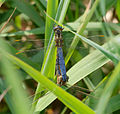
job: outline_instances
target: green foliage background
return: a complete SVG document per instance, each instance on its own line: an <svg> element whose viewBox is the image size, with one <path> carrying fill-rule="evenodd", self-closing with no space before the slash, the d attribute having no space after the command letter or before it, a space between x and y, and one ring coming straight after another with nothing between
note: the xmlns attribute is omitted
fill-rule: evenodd
<svg viewBox="0 0 120 114"><path fill-rule="evenodd" d="M93 0L89 1L85 0L36 0L0 0L0 47L0 94L0 112L5 113L21 114L40 113L47 113L54 112L65 114L63 113L68 113L88 114L97 113L101 114L105 113L120 113L120 103L119 101L120 97L119 93L120 67L119 59L120 57L120 28L119 24L120 14L120 4L119 0ZM69 80L65 86L59 87L56 83L55 72L56 52L56 48L54 48L54 36L53 27L54 23L58 24L64 28L63 35L64 43L71 46L68 48L67 46L63 48L67 73ZM87 88L92 92L85 94L88 96L81 95L80 91L81 87ZM21 39L28 39L28 42L14 42ZM44 44L45 49L44 51L36 49L39 45L41 50ZM17 8L11 18L10 17L12 13L15 8ZM29 42L29 40L36 40L39 42ZM16 54L20 50L25 53ZM34 98L27 97L32 95ZM69 39L73 39L70 43ZM34 52L35 48L38 52ZM6 23L9 18L11 19ZM78 49L78 47L82 47ZM37 86L36 81L38 84ZM36 93L33 95L31 94Z"/></svg>

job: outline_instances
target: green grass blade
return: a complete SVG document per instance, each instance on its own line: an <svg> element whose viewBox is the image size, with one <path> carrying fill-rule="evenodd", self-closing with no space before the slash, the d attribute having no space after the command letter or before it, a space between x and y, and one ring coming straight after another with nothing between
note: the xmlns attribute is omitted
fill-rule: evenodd
<svg viewBox="0 0 120 114"><path fill-rule="evenodd" d="M46 53L43 64L42 70L41 70L44 75L48 77L53 79L55 71L55 67L56 57L56 49L53 48L49 48ZM60 13L58 12L61 12L62 3L61 3L59 7L56 16L57 14L56 19L59 17ZM38 84L36 92L37 94L40 90L41 89L42 90L39 84ZM39 96L40 95L35 95L34 100L36 100ZM54 43L53 41L50 47L52 47ZM36 102L35 104L34 102L33 107L35 107ZM62 13L66 13L67 12L63 12L62 10ZM65 17L60 18L62 19ZM68 2L69 0L66 1ZM52 64L51 62L52 60ZM67 7L66 8L67 10Z"/></svg>
<svg viewBox="0 0 120 114"><path fill-rule="evenodd" d="M44 25L44 21L43 20L40 16L38 12L34 9L34 7L27 2L23 0L12 0L14 4L20 12L24 13L25 14L36 24L41 27L42 26Z"/></svg>
<svg viewBox="0 0 120 114"><path fill-rule="evenodd" d="M118 93L118 95L111 97L111 98L108 103L107 107L105 111L105 113L109 114L114 112L120 109L120 102L119 98L120 100L120 95Z"/></svg>
<svg viewBox="0 0 120 114"><path fill-rule="evenodd" d="M14 104L12 104L12 101L9 93L7 91L7 93L4 97L5 100L7 104L10 109L11 112L14 113L15 113L14 108ZM3 93L3 91L7 88L5 83L1 78L0 81L0 92Z"/></svg>
<svg viewBox="0 0 120 114"><path fill-rule="evenodd" d="M21 31L10 33L6 33L0 34L0 37L8 37L19 36L28 35L32 35L36 34L37 35L46 33L45 32L45 28L43 27L39 28L36 28L31 30Z"/></svg>
<svg viewBox="0 0 120 114"><path fill-rule="evenodd" d="M18 51L8 43L7 44L7 45L11 53L16 56L22 60L36 69L40 69L38 64L37 64L33 62L22 54L23 53L19 54L16 54ZM1 45L2 45L1 41L0 44Z"/></svg>
<svg viewBox="0 0 120 114"><path fill-rule="evenodd" d="M47 5L47 12L52 18L56 18L55 17L57 10L58 4L58 0L53 1L55 0L48 0ZM48 40L47 39L50 39L51 33L52 33L53 25L54 22L51 20L46 16L46 22L45 33L45 37L46 41L45 42L45 47L49 46L48 45Z"/></svg>
<svg viewBox="0 0 120 114"><path fill-rule="evenodd" d="M104 0L101 0L100 3L100 8L102 16L105 16L106 12L106 11L105 5L106 7L105 3L106 4ZM106 21L107 21L107 20L106 19Z"/></svg>
<svg viewBox="0 0 120 114"><path fill-rule="evenodd" d="M59 20L59 23L63 23L66 13L67 12L70 1L71 0L64 0L63 6L62 9Z"/></svg>
<svg viewBox="0 0 120 114"><path fill-rule="evenodd" d="M118 0L117 1L116 13L120 21L120 1Z"/></svg>
<svg viewBox="0 0 120 114"><path fill-rule="evenodd" d="M5 51L2 47L0 50L0 52L5 52L5 57L6 57L11 61L16 64L23 69L33 78L40 83L46 88L53 92L58 98L60 100L68 107L73 111L76 113L81 113L85 114L86 113L90 114L94 114L94 111L92 110L80 101L68 93L64 91L64 90L55 84L51 81L49 80L38 71L33 68L17 58L11 55L6 52ZM23 102L22 99L21 101Z"/></svg>
<svg viewBox="0 0 120 114"><path fill-rule="evenodd" d="M91 73L99 68L105 64L110 61L109 59L104 56L106 55L104 55L98 50L95 51L85 57L72 67L67 73L68 77L69 75L69 80L67 84L72 86L73 85L81 80ZM56 97L51 96L47 95L47 98L52 100L50 101L49 99L49 102L45 102L44 100L44 104L42 103L43 101L43 97L41 101L41 97L38 102L40 103L38 104L43 104L40 108L39 111L40 111L45 108L51 103L55 100ZM103 46L106 50L113 51L115 50L115 45L113 44L109 46L109 43L113 42L112 41L111 39L111 41L103 45L105 46ZM115 39L117 43L118 41L119 43L119 37L118 37Z"/></svg>
<svg viewBox="0 0 120 114"><path fill-rule="evenodd" d="M29 106L28 101L23 103L23 101L26 101L27 96L21 85L21 77L19 73L15 70L15 66L10 62L6 56L6 51L4 50L9 50L2 40L0 41L1 43L0 47L1 59L1 70L3 75L5 76L6 80L5 80L8 86L9 87L11 88L10 95L12 103L13 109L15 109L11 111L14 112L16 114L32 114L30 110L29 111Z"/></svg>
<svg viewBox="0 0 120 114"><path fill-rule="evenodd" d="M39 3L40 1L42 5L46 8L47 6L47 1L46 0L42 1L44 0L39 0Z"/></svg>
<svg viewBox="0 0 120 114"><path fill-rule="evenodd" d="M105 110L106 107L111 95L112 95L112 93L117 83L120 83L118 82L120 79L120 62L116 67L111 76L106 85L104 89L101 97L98 104L96 111L97 114L103 114Z"/></svg>
<svg viewBox="0 0 120 114"><path fill-rule="evenodd" d="M54 101L57 97L51 92L47 92L49 93L45 93L47 94L45 95L39 99L36 105L35 111L38 112L36 111L41 111L45 109L47 106L51 104L51 100Z"/></svg>
<svg viewBox="0 0 120 114"><path fill-rule="evenodd" d="M93 111L88 107L84 105L84 104L74 97L68 93L66 92L58 86L49 80L39 72L26 64L16 58L12 56L8 56L14 60L11 60L17 63L17 65L18 65L22 68L37 81L43 85L43 86L47 88L55 94L58 98L60 100L73 111L77 113L89 113L91 114L95 112ZM79 110L80 109L82 110Z"/></svg>
<svg viewBox="0 0 120 114"><path fill-rule="evenodd" d="M0 8L2 5L5 1L6 0L0 0Z"/></svg>
<svg viewBox="0 0 120 114"><path fill-rule="evenodd" d="M89 15L88 12L85 12L83 19L84 19L84 22L82 23L77 32L78 34L83 34L83 32L85 29L90 19L90 20L100 0L96 0L94 3L89 13ZM66 55L66 58L65 58L65 64L67 64L71 56L72 56L72 54L73 54L74 50L77 45L78 41L80 41L77 39L78 36L75 36L73 42L72 41L71 48L68 50L68 54ZM88 15L87 14L88 14Z"/></svg>
<svg viewBox="0 0 120 114"><path fill-rule="evenodd" d="M41 72L42 72L42 74L50 78L51 79L53 79L55 72L56 55L56 49L52 48L49 47L46 53L46 48L45 50L46 54L44 60ZM55 15L57 11L58 4L58 0L54 1L55 0L48 0L47 5L47 12L51 17L55 18ZM45 43L45 47L49 46L48 45L48 42L50 38L53 28L53 21L51 21L46 15L46 21L45 36L45 40L46 38ZM37 93L42 90L44 89L39 85L41 84L38 84L36 91L36 93ZM34 109L37 102L35 102L34 104L33 102L32 108ZM35 96L34 99L35 100L40 96L36 94Z"/></svg>
<svg viewBox="0 0 120 114"><path fill-rule="evenodd" d="M110 59L116 64L119 62L119 58L112 53L106 50L96 43L91 40L88 39L72 31L71 30L72 33L79 37L79 39L81 39L93 47L101 51L104 55Z"/></svg>

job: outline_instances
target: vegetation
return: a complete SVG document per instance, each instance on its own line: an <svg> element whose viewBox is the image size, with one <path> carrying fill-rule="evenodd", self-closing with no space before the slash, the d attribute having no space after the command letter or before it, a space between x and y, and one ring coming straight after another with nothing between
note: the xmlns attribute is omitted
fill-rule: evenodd
<svg viewBox="0 0 120 114"><path fill-rule="evenodd" d="M119 93L120 67L120 34L119 36L120 30L119 22L120 18L120 0L88 0L46 0L0 0L0 48L0 69L1 73L0 78L0 112L5 113L21 114L44 113L53 113L70 114L68 113L89 114L95 113L100 114L115 113L115 114L120 112L120 103L119 101L120 97ZM63 49L65 61L67 72L69 79L65 86L59 87L56 83L55 71L56 55L56 51L54 39L54 33L53 29L54 25L59 25L64 28L63 33L64 44ZM80 90L84 88L84 92Z"/></svg>

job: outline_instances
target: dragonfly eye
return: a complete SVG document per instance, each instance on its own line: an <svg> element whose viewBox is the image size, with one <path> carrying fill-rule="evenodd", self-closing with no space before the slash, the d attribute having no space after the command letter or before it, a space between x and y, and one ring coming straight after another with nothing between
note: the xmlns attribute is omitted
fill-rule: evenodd
<svg viewBox="0 0 120 114"><path fill-rule="evenodd" d="M58 25L58 27L61 31L65 28L62 28L62 27Z"/></svg>

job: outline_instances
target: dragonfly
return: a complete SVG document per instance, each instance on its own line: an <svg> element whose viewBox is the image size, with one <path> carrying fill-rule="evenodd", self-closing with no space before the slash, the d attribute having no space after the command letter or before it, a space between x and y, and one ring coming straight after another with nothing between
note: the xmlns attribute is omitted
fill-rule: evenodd
<svg viewBox="0 0 120 114"><path fill-rule="evenodd" d="M65 61L64 60L62 46L63 48L63 38L64 36L62 37L63 28L61 26L57 25L52 29L54 29L55 35L55 47L57 47L56 64L56 69L55 69L56 71L57 83L59 86L66 85L66 82L70 80L69 79L67 75L66 76L66 72ZM89 93L90 93L93 91L88 92L88 93L79 91L81 94L84 94L91 97L93 97L95 96L91 96ZM30 50L24 50L19 53L24 52L29 52L33 51L33 52L37 49L34 49ZM91 38L98 37L98 36L101 37L100 35L95 35L97 36L91 36ZM45 95L44 93L43 96L47 96L49 93L48 91ZM34 41L36 42L40 40L27 40L30 41ZM82 47L80 47L80 49L85 49L86 51L86 48ZM42 48L38 48L37 50L44 49ZM39 98L34 101L33 102L33 103L37 101ZM80 89L80 87L74 86L75 87ZM42 92L38 93L40 92L36 93L36 94L40 94ZM66 39L67 42L70 40ZM68 84L67 86L69 86Z"/></svg>
<svg viewBox="0 0 120 114"><path fill-rule="evenodd" d="M56 64L56 70L57 80L57 84L60 85L60 86L65 84L66 82L67 80L68 82L68 76L66 74L66 70L65 63L63 55L62 46L63 41L62 36L62 32L63 28L60 26L58 25L54 27L55 37L55 46L57 47L57 51Z"/></svg>
<svg viewBox="0 0 120 114"><path fill-rule="evenodd" d="M63 28L61 26L57 25L53 28L55 35L55 47L57 47L57 51L56 64L56 70L55 68L57 79L57 84L60 86L65 85L69 78L66 74L66 70L65 63L63 55L63 49L62 51L63 45L65 44L66 41L67 42L68 42L72 39L68 38L70 39L66 38L66 40L65 38L63 39L62 35ZM24 50L23 48L23 50L18 52L17 54L25 52L31 52L29 53L36 51L36 50L38 51L44 48L36 48L38 49L34 48L36 49ZM35 42L44 41L42 40L37 39L33 40L35 39L31 40L26 40L25 38L26 43L27 41L30 42ZM93 36L88 37L91 38L89 37L93 38L98 37L103 37L103 35L97 35ZM81 51L85 51L88 50L84 47L79 47L79 49L83 50ZM21 43L23 41L21 40L16 40L16 41ZM63 40L65 40L64 42L65 43L63 44Z"/></svg>

